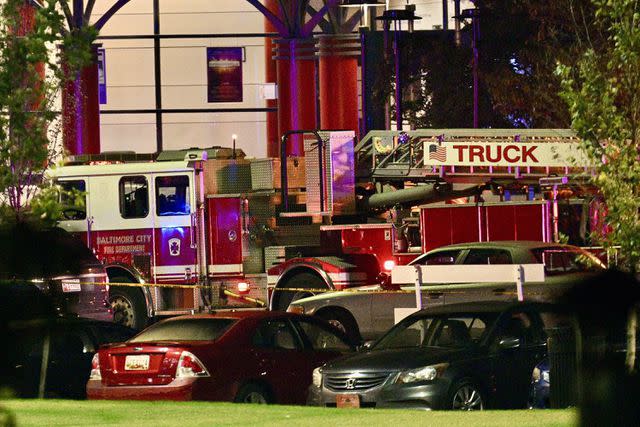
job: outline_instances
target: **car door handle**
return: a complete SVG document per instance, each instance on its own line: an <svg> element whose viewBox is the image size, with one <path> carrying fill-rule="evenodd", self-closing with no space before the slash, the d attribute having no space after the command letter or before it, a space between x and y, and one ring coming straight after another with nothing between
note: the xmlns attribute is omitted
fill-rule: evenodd
<svg viewBox="0 0 640 427"><path fill-rule="evenodd" d="M493 288L493 293L496 295L503 295L507 292L506 288L495 288L494 290Z"/></svg>
<svg viewBox="0 0 640 427"><path fill-rule="evenodd" d="M430 292L428 293L427 294L427 298L430 299L438 299L442 297L443 295L443 293L437 292Z"/></svg>

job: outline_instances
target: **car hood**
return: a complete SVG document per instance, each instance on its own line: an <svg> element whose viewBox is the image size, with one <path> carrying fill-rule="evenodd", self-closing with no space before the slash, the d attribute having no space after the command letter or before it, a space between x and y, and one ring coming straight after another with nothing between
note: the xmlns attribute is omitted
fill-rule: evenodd
<svg viewBox="0 0 640 427"><path fill-rule="evenodd" d="M455 349L439 347L421 347L419 348L407 348L383 350L376 350L374 349L362 352L332 361L325 366L325 371L352 371L356 370L360 371L401 370L412 369L434 364L456 361L465 358L471 358L478 354L476 347L467 347L459 349Z"/></svg>
<svg viewBox="0 0 640 427"><path fill-rule="evenodd" d="M354 296L361 295L367 295L373 291L378 291L382 290L382 287L378 285L370 285L366 286L361 286L350 288L348 292L342 291L337 291L321 293L317 295L299 299L292 303L292 305L308 306L312 306L320 303L324 303L328 300L340 300L353 298Z"/></svg>

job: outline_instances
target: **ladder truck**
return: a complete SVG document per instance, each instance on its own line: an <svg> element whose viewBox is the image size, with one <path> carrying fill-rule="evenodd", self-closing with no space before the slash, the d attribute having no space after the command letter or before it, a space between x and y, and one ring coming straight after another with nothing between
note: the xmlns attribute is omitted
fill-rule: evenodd
<svg viewBox="0 0 640 427"><path fill-rule="evenodd" d="M60 226L80 237L105 264L110 284L109 294L116 321L137 328L144 327L151 319L223 306L258 306L285 310L289 303L318 289L337 289L388 282L393 266L407 263L432 244L444 244L436 230L425 230L415 208L422 204L452 210L454 205L441 205L452 200L467 200L472 205L489 196L504 202L509 191L514 199L541 199L545 190L542 178L579 176L585 169L568 166L570 157L576 155L578 140L567 130L477 130L433 129L403 132L373 131L356 143L353 131L293 131L283 135L281 158L252 159L236 148L193 148L149 154L116 152L69 157L65 164L48 172L51 180L66 190L76 189L84 198L84 208L69 207ZM304 136L305 157L287 156L287 139L296 132ZM471 241L484 237L462 231L453 241ZM552 227L559 222L550 214ZM553 239L552 233L539 238Z"/></svg>

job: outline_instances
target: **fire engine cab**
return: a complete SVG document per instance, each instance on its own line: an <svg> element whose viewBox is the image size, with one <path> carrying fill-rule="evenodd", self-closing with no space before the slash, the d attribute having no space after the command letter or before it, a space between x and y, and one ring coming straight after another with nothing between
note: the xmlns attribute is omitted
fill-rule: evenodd
<svg viewBox="0 0 640 427"><path fill-rule="evenodd" d="M551 176L576 177L585 169L567 166L579 156L577 139L567 130L441 130L400 131L373 131L356 144L353 131L293 131L283 136L281 159L249 159L241 150L220 147L183 149L152 154L117 152L70 157L65 164L50 171L50 178L66 190L73 190L84 199L84 208L69 207L60 226L80 236L106 265L110 283L110 299L117 321L140 329L154 316L172 315L223 305L246 304L284 310L292 300L321 289L337 289L386 281L393 266L407 263L424 250L440 244L489 239L485 219L477 219L474 233L468 220L457 222L452 200L466 202L475 218L487 218L489 208L480 209L483 198L491 197L506 207L509 198L532 209L509 209L508 220L493 221L494 235L518 239L540 236L541 240L554 238L554 232L524 233L522 212L540 211L540 225L557 231L559 216L556 202L557 186L547 190L554 200L544 200L545 190L539 179ZM303 134L305 157L291 157L286 154L287 138L294 133ZM416 207L427 202L440 210L421 215ZM510 225L519 224L519 234L494 232Z"/></svg>

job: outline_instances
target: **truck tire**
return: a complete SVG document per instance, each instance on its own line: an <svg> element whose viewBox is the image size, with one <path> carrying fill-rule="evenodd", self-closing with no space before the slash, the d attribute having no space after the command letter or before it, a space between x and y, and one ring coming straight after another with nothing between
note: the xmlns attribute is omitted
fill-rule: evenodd
<svg viewBox="0 0 640 427"><path fill-rule="evenodd" d="M328 289L327 284L318 275L308 272L302 272L296 274L290 278L280 287L276 288L272 308L276 310L286 311L290 303L299 299L314 295L314 293L312 292L301 291L300 289ZM288 288L297 290L291 291L287 291Z"/></svg>
<svg viewBox="0 0 640 427"><path fill-rule="evenodd" d="M317 316L325 320L344 333L354 345L358 345L363 341L356 321L351 313L346 310L337 308L328 308L317 313Z"/></svg>
<svg viewBox="0 0 640 427"><path fill-rule="evenodd" d="M112 286L109 290L109 302L113 311L114 318L114 322L137 330L141 330L147 326L149 319L147 315L146 304L143 296L140 290L132 287L116 286ZM129 281L125 278L120 277L112 279L113 283L125 283Z"/></svg>

